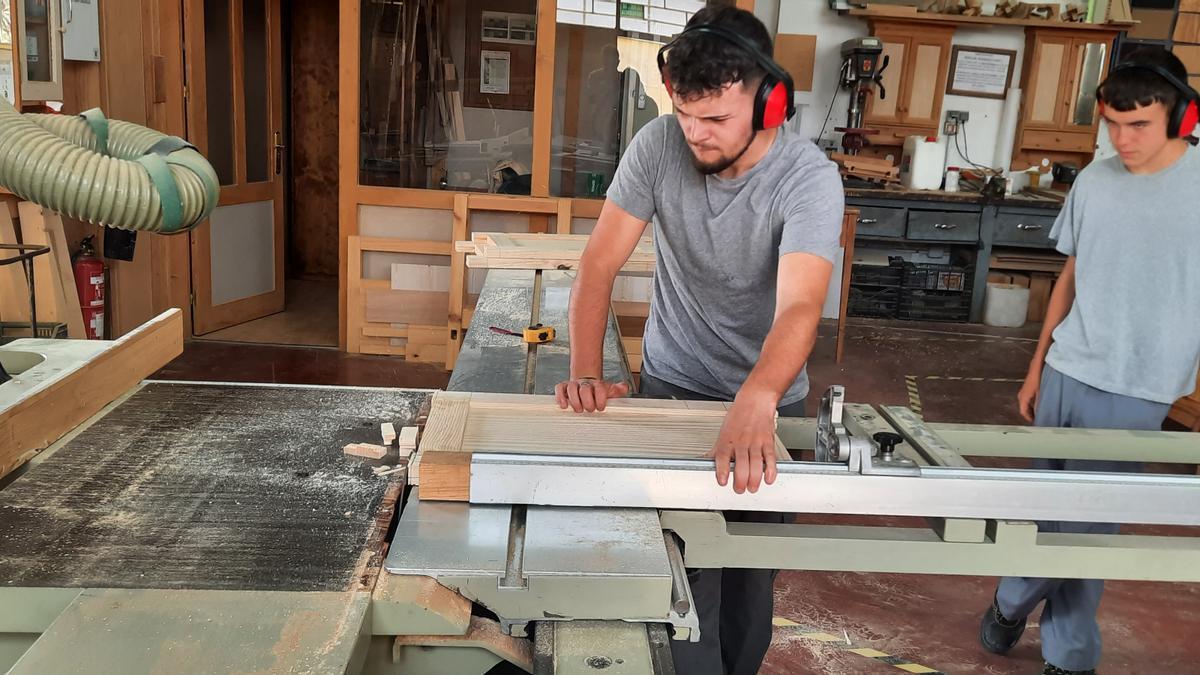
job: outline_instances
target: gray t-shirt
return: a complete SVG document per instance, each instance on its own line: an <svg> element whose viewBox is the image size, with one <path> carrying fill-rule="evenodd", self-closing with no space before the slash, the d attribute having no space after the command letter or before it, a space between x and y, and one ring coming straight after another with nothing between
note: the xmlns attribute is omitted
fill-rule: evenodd
<svg viewBox="0 0 1200 675"><path fill-rule="evenodd" d="M1189 148L1184 156L1169 167L1152 175L1131 175L1117 156L1092 163L1079 175L1051 232L1060 252L1076 257L1076 299L1067 317L1055 330L1046 362L1061 373L1103 391L1168 404L1195 390L1200 350L1200 150Z"/></svg>
<svg viewBox="0 0 1200 675"><path fill-rule="evenodd" d="M755 365L774 318L779 256L795 252L811 253L833 261L838 252L845 197L836 165L808 140L781 129L766 156L742 176L728 180L698 172L678 122L673 116L662 116L640 129L623 157L606 196L631 215L654 223L653 236L657 254L653 300L643 339L643 373L707 396L732 399ZM780 401L781 406L801 400L808 394L808 377L804 369Z"/></svg>

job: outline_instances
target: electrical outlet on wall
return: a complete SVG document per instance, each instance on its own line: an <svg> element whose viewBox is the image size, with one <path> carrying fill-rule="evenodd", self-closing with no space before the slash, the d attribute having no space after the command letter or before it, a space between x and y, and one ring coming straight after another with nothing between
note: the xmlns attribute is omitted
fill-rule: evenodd
<svg viewBox="0 0 1200 675"><path fill-rule="evenodd" d="M945 135L952 136L957 134L961 125L967 122L969 118L969 112L963 111L950 110L946 112L946 117L944 125L944 131Z"/></svg>

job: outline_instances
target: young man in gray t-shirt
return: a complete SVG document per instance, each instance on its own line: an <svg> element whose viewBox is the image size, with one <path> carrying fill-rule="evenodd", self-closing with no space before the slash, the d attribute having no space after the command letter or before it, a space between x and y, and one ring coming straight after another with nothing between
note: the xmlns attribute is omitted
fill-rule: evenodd
<svg viewBox="0 0 1200 675"><path fill-rule="evenodd" d="M782 522L786 514L753 513L758 489L770 490L776 475L774 449L776 413L801 416L809 385L803 368L814 344L824 298L838 248L845 201L837 168L810 142L782 128L792 105L785 73L770 59L771 41L766 29L750 12L726 7L701 9L665 52L663 74L675 107L675 116L661 117L641 129L622 158L574 284L570 311L571 379L557 386L559 404L579 412L603 410L607 399L627 393L625 385L601 382L603 340L614 279L652 219L657 256L653 299L643 342L642 393L733 401L714 448L716 483L728 485L732 464L733 490L744 495L745 511L725 513L729 521ZM773 570L689 570L688 578L700 620L700 644L672 640L676 672L692 675L756 673L771 640Z"/></svg>
<svg viewBox="0 0 1200 675"><path fill-rule="evenodd" d="M1038 426L1159 430L1173 402L1195 388L1200 350L1200 155L1185 139L1196 126L1197 94L1187 85L1187 71L1175 56L1159 48L1141 51L1115 67L1097 93L1112 144L1120 156L1092 163L1079 175L1052 231L1058 250L1069 256L1051 298L1039 344L1017 401L1021 415ZM1098 580L1005 578L999 584L992 607L982 616L981 641L988 651L1004 654L1016 644L1033 609L1044 600L1040 631L1045 674L1094 673L1102 652L1096 616L1104 584ZM1083 471L1137 471L1138 447L1131 446L1127 461L1037 460L1035 468ZM1039 523L1042 532L1117 533L1115 524Z"/></svg>

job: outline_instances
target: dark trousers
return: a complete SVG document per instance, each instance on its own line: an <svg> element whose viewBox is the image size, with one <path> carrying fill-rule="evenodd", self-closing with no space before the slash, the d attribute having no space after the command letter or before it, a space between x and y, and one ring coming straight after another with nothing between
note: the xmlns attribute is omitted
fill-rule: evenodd
<svg viewBox="0 0 1200 675"><path fill-rule="evenodd" d="M742 569L688 569L687 575L700 625L700 642L694 643L672 639L671 644L675 670L678 675L752 675L758 672L772 638L773 589L778 570ZM685 400L721 400L699 394L642 373L641 394L652 396L668 396ZM794 514L742 511L725 511L724 516L727 522L782 523L794 520ZM779 408L780 416L796 417L805 416L804 400Z"/></svg>

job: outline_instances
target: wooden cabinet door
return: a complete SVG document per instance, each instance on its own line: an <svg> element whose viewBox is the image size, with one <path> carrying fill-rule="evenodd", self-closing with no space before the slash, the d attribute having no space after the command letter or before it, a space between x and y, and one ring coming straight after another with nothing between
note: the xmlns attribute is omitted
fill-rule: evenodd
<svg viewBox="0 0 1200 675"><path fill-rule="evenodd" d="M1074 57L1074 42L1070 37L1039 35L1033 41L1032 60L1028 69L1029 79L1026 85L1026 96L1023 106L1022 122L1029 128L1059 129L1066 118L1066 107L1071 103L1066 95L1065 78Z"/></svg>
<svg viewBox="0 0 1200 675"><path fill-rule="evenodd" d="M951 49L953 30L923 28L913 33L909 63L909 80L905 97L902 103L904 124L936 129L940 126L943 96L945 89Z"/></svg>
<svg viewBox="0 0 1200 675"><path fill-rule="evenodd" d="M883 52L880 63L887 57L888 65L881 80L887 98L880 99L877 93L870 97L864 115L864 122L867 126L880 125L894 125L902 123L904 111L905 89L911 78L909 72L911 64L908 59L910 52L910 41L907 37L890 33L877 34L883 44Z"/></svg>

